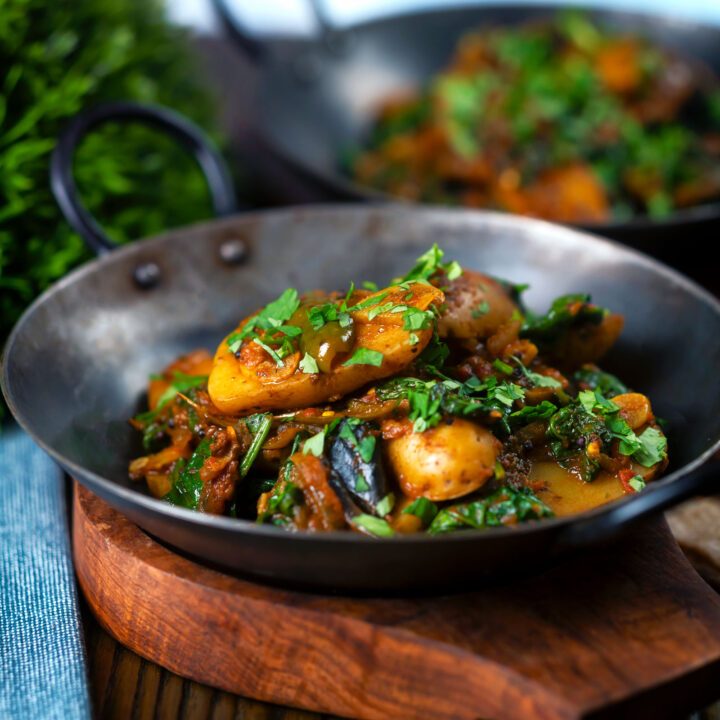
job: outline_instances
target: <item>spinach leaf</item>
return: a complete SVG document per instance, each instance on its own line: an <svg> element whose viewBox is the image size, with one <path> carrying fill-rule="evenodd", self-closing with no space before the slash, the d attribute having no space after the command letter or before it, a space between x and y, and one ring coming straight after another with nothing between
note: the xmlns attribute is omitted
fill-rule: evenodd
<svg viewBox="0 0 720 720"><path fill-rule="evenodd" d="M554 516L552 512L529 488L515 489L509 486L505 486L486 498L477 501L450 506L440 510L430 525L427 532L432 535L446 532L469 529L482 529Z"/></svg>
<svg viewBox="0 0 720 720"><path fill-rule="evenodd" d="M596 390L606 397L611 398L617 395L624 394L629 391L628 387L614 375L603 371L593 366L586 365L574 373L573 377L576 382L587 384L592 390Z"/></svg>
<svg viewBox="0 0 720 720"><path fill-rule="evenodd" d="M198 474L205 461L211 454L210 448L211 442L208 437L200 442L186 464L182 459L177 462L171 477L172 488L162 499L189 509L197 509L199 499L204 484Z"/></svg>
<svg viewBox="0 0 720 720"><path fill-rule="evenodd" d="M537 315L529 311L525 314L525 319L520 331L520 336L529 339L542 348L552 347L564 334L572 326L581 322L588 322L599 325L607 313L605 309L592 305L588 294L569 294L558 298L554 300L549 311L543 315Z"/></svg>

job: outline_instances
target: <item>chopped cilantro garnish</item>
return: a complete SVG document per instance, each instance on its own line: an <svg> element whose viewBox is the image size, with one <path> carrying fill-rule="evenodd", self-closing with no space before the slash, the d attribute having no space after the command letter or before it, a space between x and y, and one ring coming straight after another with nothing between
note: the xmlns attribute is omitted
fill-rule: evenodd
<svg viewBox="0 0 720 720"><path fill-rule="evenodd" d="M391 290L384 291L378 295L373 295L363 300L357 304L351 307L341 307L342 310L349 312L353 312L363 310L379 304L390 294Z"/></svg>
<svg viewBox="0 0 720 720"><path fill-rule="evenodd" d="M556 405L548 401L544 400L538 405L533 406L528 405L517 411L510 414L510 418L516 421L522 420L528 423L539 420L547 419L553 415L558 409Z"/></svg>
<svg viewBox="0 0 720 720"><path fill-rule="evenodd" d="M370 281L364 281L362 284L363 288L364 288L373 292L377 292L379 289L378 285L374 282Z"/></svg>
<svg viewBox="0 0 720 720"><path fill-rule="evenodd" d="M418 497L409 505L403 509L402 514L410 514L420 518L426 527L431 524L438 512L438 508L435 503L424 497Z"/></svg>
<svg viewBox="0 0 720 720"><path fill-rule="evenodd" d="M375 536L386 538L394 536L394 532L391 527L384 519L365 514L360 514L353 518L353 523L360 528Z"/></svg>
<svg viewBox="0 0 720 720"><path fill-rule="evenodd" d="M476 308L471 311L471 316L474 318L478 318L483 316L487 314L490 309L489 305L487 301L482 301Z"/></svg>
<svg viewBox="0 0 720 720"><path fill-rule="evenodd" d="M401 285L410 281L421 282L428 282L431 277L440 270L444 270L449 280L454 280L462 275L462 269L458 263L453 261L444 263L441 263L444 253L435 243L431 248L417 259L415 266L402 278L396 279L395 284Z"/></svg>
<svg viewBox="0 0 720 720"><path fill-rule="evenodd" d="M302 451L304 455L311 454L317 457L321 457L323 453L326 431L323 430L318 433L305 440Z"/></svg>
<svg viewBox="0 0 720 720"><path fill-rule="evenodd" d="M370 365L378 367L382 366L383 357L383 353L363 347L358 347L351 357L342 366L361 365Z"/></svg>
<svg viewBox="0 0 720 720"><path fill-rule="evenodd" d="M372 307L368 313L368 319L372 320L379 315L391 311L395 305L391 302L390 302Z"/></svg>
<svg viewBox="0 0 720 720"><path fill-rule="evenodd" d="M310 374L315 374L319 372L319 369L316 360L310 355L306 352L304 356L301 360L299 364L300 369L303 373Z"/></svg>
<svg viewBox="0 0 720 720"><path fill-rule="evenodd" d="M493 362L493 367L497 370L505 374L509 375L513 373L513 367L497 358Z"/></svg>
<svg viewBox="0 0 720 720"><path fill-rule="evenodd" d="M251 340L254 342L264 350L268 353L275 362L278 367L283 367L284 363L282 357L272 348L257 337L256 337Z"/></svg>
<svg viewBox="0 0 720 720"><path fill-rule="evenodd" d="M155 409L138 415L133 420L148 425L152 423L157 417L162 409L166 407L179 393L185 394L190 390L206 383L208 379L207 375L199 376L192 376L176 371L173 374L173 379L167 389L162 393L157 402ZM158 380L164 380L163 376L156 376L151 379Z"/></svg>
<svg viewBox="0 0 720 720"><path fill-rule="evenodd" d="M516 362L527 379L538 387L561 388L563 384L554 378L529 371L518 357L513 356L512 359Z"/></svg>
<svg viewBox="0 0 720 720"><path fill-rule="evenodd" d="M432 325L434 317L431 311L423 311L413 307L408 307L403 314L403 330L410 331L415 331L429 328Z"/></svg>
<svg viewBox="0 0 720 720"><path fill-rule="evenodd" d="M393 510L395 503L395 497L394 493L390 492L379 501L376 507L376 510L379 516L384 516L388 514Z"/></svg>
<svg viewBox="0 0 720 720"><path fill-rule="evenodd" d="M239 476L245 478L260 451L263 444L269 432L272 422L272 417L267 414L258 414L249 417L244 420L248 428L253 435L253 439L249 448L242 459L239 469Z"/></svg>
<svg viewBox="0 0 720 720"><path fill-rule="evenodd" d="M288 288L279 298L265 306L262 310L248 320L241 330L230 335L227 340L228 350L232 353L236 353L245 339L256 335L255 331L259 329L264 331L276 330L292 317L299 306L298 292L293 288Z"/></svg>
<svg viewBox="0 0 720 720"><path fill-rule="evenodd" d="M640 449L636 450L632 456L637 462L646 467L650 467L666 458L667 438L657 429L649 426L638 438L641 445Z"/></svg>
<svg viewBox="0 0 720 720"><path fill-rule="evenodd" d="M363 473L358 473L355 483L355 490L358 492L364 492L370 489L370 487L366 480L362 474Z"/></svg>
<svg viewBox="0 0 720 720"><path fill-rule="evenodd" d="M325 304L313 307L306 311L308 319L314 330L318 330L328 323L338 319L338 311L336 306L332 303L325 303Z"/></svg>
<svg viewBox="0 0 720 720"><path fill-rule="evenodd" d="M628 481L628 484L635 492L639 492L645 488L646 484L642 477L638 475L636 475Z"/></svg>

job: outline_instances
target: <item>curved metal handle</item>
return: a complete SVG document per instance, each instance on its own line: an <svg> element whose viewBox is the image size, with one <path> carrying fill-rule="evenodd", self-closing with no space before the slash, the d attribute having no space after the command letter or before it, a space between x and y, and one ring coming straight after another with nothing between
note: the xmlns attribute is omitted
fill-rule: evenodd
<svg viewBox="0 0 720 720"><path fill-rule="evenodd" d="M86 133L101 123L112 120L139 120L166 131L194 155L208 182L215 212L219 216L230 215L237 211L235 190L226 164L206 134L197 126L182 116L168 108L131 102L114 102L100 105L81 113L74 118L61 134L51 158L50 169L51 189L63 214L72 227L81 235L88 246L98 255L106 254L118 245L109 238L79 199L72 171L73 156L78 145Z"/></svg>
<svg viewBox="0 0 720 720"><path fill-rule="evenodd" d="M672 507L685 500L698 496L720 494L720 457L716 455L675 481L653 488L648 492L643 492L631 502L620 504L609 512L600 516L584 520L580 519L573 523L563 532L558 541L564 547L572 547L588 545L609 536L620 526L629 521Z"/></svg>
<svg viewBox="0 0 720 720"><path fill-rule="evenodd" d="M227 33L244 51L253 62L262 62L267 58L269 51L268 45L262 41L252 36L239 20L236 14L232 12L228 0L211 0L220 17L221 23ZM310 9L316 25L319 29L319 37L323 39L333 37L334 32L328 17L324 3L320 0L306 0L307 4Z"/></svg>

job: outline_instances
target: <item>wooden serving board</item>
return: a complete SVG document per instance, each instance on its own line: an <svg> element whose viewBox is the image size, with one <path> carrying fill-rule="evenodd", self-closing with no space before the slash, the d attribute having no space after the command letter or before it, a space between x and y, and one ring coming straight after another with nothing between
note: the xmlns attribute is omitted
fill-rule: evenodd
<svg viewBox="0 0 720 720"><path fill-rule="evenodd" d="M491 589L443 597L407 599L351 599L285 591L250 583L200 565L162 546L84 488L75 485L73 533L76 571L89 604L102 626L134 652L181 675L227 691L267 701L354 718L418 720L501 718L670 718L702 706L720 695L720 600L689 565L661 518L638 526L612 546L590 551L538 576Z"/></svg>

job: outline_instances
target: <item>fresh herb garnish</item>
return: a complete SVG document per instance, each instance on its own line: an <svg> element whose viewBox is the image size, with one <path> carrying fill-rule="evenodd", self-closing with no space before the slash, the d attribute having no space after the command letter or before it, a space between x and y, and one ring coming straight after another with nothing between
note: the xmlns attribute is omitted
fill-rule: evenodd
<svg viewBox="0 0 720 720"><path fill-rule="evenodd" d="M436 504L430 500L424 497L418 497L409 505L403 509L402 513L414 515L422 520L423 524L427 527L431 524L438 512L438 508Z"/></svg>
<svg viewBox="0 0 720 720"><path fill-rule="evenodd" d="M554 378L529 371L518 357L513 356L512 359L516 362L524 376L534 385L537 387L562 388L562 383Z"/></svg>
<svg viewBox="0 0 720 720"><path fill-rule="evenodd" d="M369 365L377 367L381 367L383 360L383 354L384 353L363 347L359 347L347 361L343 363L343 366L360 365Z"/></svg>
<svg viewBox="0 0 720 720"><path fill-rule="evenodd" d="M356 526L365 530L370 534L379 537L388 538L394 536L394 532L389 524L384 519L376 517L372 515L364 514L359 514L353 518L353 522Z"/></svg>
<svg viewBox="0 0 720 720"><path fill-rule="evenodd" d="M262 446L266 439L272 423L272 416L268 414L257 414L244 419L243 421L253 435L253 439L249 448L243 457L239 469L239 476L242 478L246 476L252 466L260 451Z"/></svg>
<svg viewBox="0 0 720 720"><path fill-rule="evenodd" d="M667 458L666 447L667 449L667 439L657 428L649 427L638 437L641 447L633 453L632 458L645 467L650 467Z"/></svg>
<svg viewBox="0 0 720 720"><path fill-rule="evenodd" d="M211 442L208 438L201 441L195 449L187 463L182 458L177 461L170 479L173 488L162 498L173 504L192 509L197 509L200 496L204 484L200 477L199 472L211 454Z"/></svg>
<svg viewBox="0 0 720 720"><path fill-rule="evenodd" d="M428 533L435 534L472 528L483 529L554 516L552 512L529 488L516 489L506 486L482 500L454 505L440 510L428 529Z"/></svg>
<svg viewBox="0 0 720 720"><path fill-rule="evenodd" d="M471 316L474 318L479 318L485 315L490 311L490 307L487 301L482 301L476 308L471 311Z"/></svg>
<svg viewBox="0 0 720 720"><path fill-rule="evenodd" d="M315 374L319 372L319 369L316 360L310 355L306 352L304 356L301 360L299 364L300 369L303 373L310 374Z"/></svg>
<svg viewBox="0 0 720 720"><path fill-rule="evenodd" d="M591 366L585 366L575 372L573 378L578 383L586 383L592 390L596 390L603 395L609 398L629 392L628 387L613 375Z"/></svg>
<svg viewBox="0 0 720 720"><path fill-rule="evenodd" d="M394 493L390 492L381 499L378 503L376 507L376 511L379 516L383 517L389 514L393 510L395 503L395 497Z"/></svg>
<svg viewBox="0 0 720 720"><path fill-rule="evenodd" d="M281 296L267 305L255 315L251 317L241 329L228 337L227 344L229 352L236 353L245 339L259 337L255 330L270 331L275 332L288 321L299 307L298 292L293 288L287 288ZM260 346L267 350L266 346Z"/></svg>
<svg viewBox="0 0 720 720"><path fill-rule="evenodd" d="M359 493L365 492L370 489L370 487L367 481L362 474L363 473L358 473L355 483L355 490Z"/></svg>
<svg viewBox="0 0 720 720"><path fill-rule="evenodd" d="M325 436L327 435L325 428L323 430L305 440L302 451L304 455L311 454L317 457L321 457L323 453L324 449Z"/></svg>
<svg viewBox="0 0 720 720"><path fill-rule="evenodd" d="M531 340L540 347L552 347L564 334L572 326L581 322L588 322L595 325L600 324L608 312L604 309L590 304L591 298L589 294L569 294L558 298L554 300L549 311L544 315L540 315L527 311L520 332L520 336Z"/></svg>
<svg viewBox="0 0 720 720"><path fill-rule="evenodd" d="M458 263L453 261L443 263L444 252L439 248L437 244L433 244L431 248L420 256L417 260L415 265L404 277L396 279L393 283L399 285L409 282L428 282L431 277L440 270L445 271L447 278L451 281L456 279L462 275L462 269Z"/></svg>

